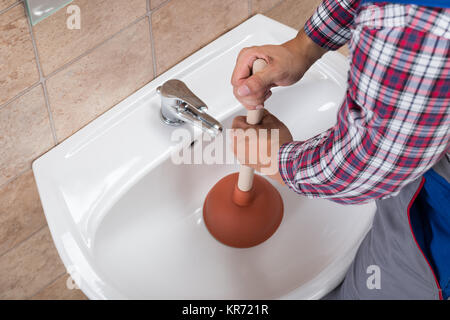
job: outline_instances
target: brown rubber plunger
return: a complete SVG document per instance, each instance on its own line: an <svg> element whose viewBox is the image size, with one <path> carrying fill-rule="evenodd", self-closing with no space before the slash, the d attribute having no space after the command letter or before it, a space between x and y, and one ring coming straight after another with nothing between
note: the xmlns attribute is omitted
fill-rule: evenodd
<svg viewBox="0 0 450 320"><path fill-rule="evenodd" d="M228 175L215 184L206 197L203 208L204 222L210 233L219 241L228 246L239 248L246 248L258 245L272 236L280 225L283 215L283 203L279 192L266 180L260 176L254 174L254 169L241 165L240 172ZM247 123L252 124L258 124L261 120L264 110L249 110L247 114ZM266 61L259 59L253 63L253 73L260 71L266 66Z"/></svg>

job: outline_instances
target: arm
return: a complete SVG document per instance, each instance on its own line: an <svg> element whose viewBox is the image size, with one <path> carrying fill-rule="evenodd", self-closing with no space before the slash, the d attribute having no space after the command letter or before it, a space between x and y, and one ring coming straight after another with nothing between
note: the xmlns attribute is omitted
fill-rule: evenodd
<svg viewBox="0 0 450 320"><path fill-rule="evenodd" d="M235 97L248 109L262 108L271 94L270 88L278 86L289 86L300 80L311 65L327 51L337 49L350 39L350 27L360 0L324 0L302 30L300 30L295 38L281 45L270 45L245 48L239 54L231 81ZM255 59L264 59L269 64L264 70L256 75L251 75L252 66Z"/></svg>
<svg viewBox="0 0 450 320"><path fill-rule="evenodd" d="M307 196L328 198L341 203L359 203L395 195L405 185L418 178L432 166L450 148L450 80L447 75L450 68L450 39L432 33L434 21L430 19L426 25L414 24L414 29L408 26L392 28L376 28L365 27L357 29L358 36L350 42L350 49L353 53L347 94L338 114L337 124L327 131L303 143L295 142L283 144L279 152L279 169L284 182L295 191ZM439 15L434 13L430 17Z"/></svg>
<svg viewBox="0 0 450 320"><path fill-rule="evenodd" d="M350 39L350 27L360 0L325 0L318 8L313 16L299 32L295 38L281 45L273 45L259 46L243 49L238 57L231 81L236 98L248 109L261 108L266 100L271 96L270 88L277 86L286 86L291 85L300 80L309 67L327 51L337 49ZM269 64L264 70L256 75L251 75L252 64L257 59L264 59Z"/></svg>
<svg viewBox="0 0 450 320"><path fill-rule="evenodd" d="M310 39L320 46L330 50L335 50L339 48L350 40L351 36L350 26L352 25L355 15L360 4L360 0L324 0L304 26L304 30Z"/></svg>
<svg viewBox="0 0 450 320"><path fill-rule="evenodd" d="M231 81L236 98L248 109L255 109L260 108L264 105L264 101L270 97L271 93L270 88L278 86L288 86L293 84L298 81L314 62L322 56L327 50L318 45L307 36L304 30L301 30L295 38L281 45L269 45L244 48L240 53L238 57ZM253 62L258 59L264 59L268 64L264 70L253 75L251 73Z"/></svg>

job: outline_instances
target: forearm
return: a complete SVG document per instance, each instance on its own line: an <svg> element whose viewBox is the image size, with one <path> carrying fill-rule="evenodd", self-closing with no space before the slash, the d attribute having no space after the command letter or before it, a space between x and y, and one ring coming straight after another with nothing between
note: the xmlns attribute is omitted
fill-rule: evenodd
<svg viewBox="0 0 450 320"><path fill-rule="evenodd" d="M419 13L412 16L406 13L398 18L408 21L408 25L391 27L392 20L386 10L376 17L366 13L367 19L363 27L356 24L355 28L357 35L351 39L349 46L352 53L347 92L344 102L339 111L337 124L322 134L306 141L289 143L282 146L279 153L279 170L286 184L297 192L307 196L329 198L340 203L358 203L394 195L404 186L424 174L450 147L450 117L449 112L450 98L448 70L450 70L449 50L450 46L448 37L437 36L434 30L446 19L446 13L421 6ZM316 24L314 28L318 40L333 23L323 26ZM323 3L336 4L336 0L327 0ZM427 16L427 24L420 24L423 19ZM422 66L434 66L426 69ZM436 50L437 43L440 49Z"/></svg>
<svg viewBox="0 0 450 320"><path fill-rule="evenodd" d="M292 52L298 62L302 64L303 72L306 72L312 64L320 58L324 54L329 50L322 47L315 43L306 33L304 29L301 29L298 33L296 37L289 41L288 41L281 45L283 46Z"/></svg>
<svg viewBox="0 0 450 320"><path fill-rule="evenodd" d="M314 42L318 45L329 50L336 50L349 41L351 34L350 27L353 23L360 4L360 0L323 0L310 19L306 23L304 27L305 34Z"/></svg>
<svg viewBox="0 0 450 320"><path fill-rule="evenodd" d="M295 58L292 67L298 75L297 78L301 78L306 71L310 68L312 64L328 51L337 49L350 39L350 31L349 27L353 20L359 0L325 0L317 9L311 18L306 23L304 27L300 30L295 38L281 45L289 50Z"/></svg>
<svg viewBox="0 0 450 320"><path fill-rule="evenodd" d="M443 100L438 104L431 106L424 104L421 117L404 120L402 111L385 117L387 110L392 109L390 105L380 106L379 114L373 112L369 117L367 111L356 103L348 92L345 102L339 111L337 124L325 132L304 142L293 142L282 145L279 152L279 170L285 184L298 193L310 197L326 198L340 203L351 204L361 203L394 195L404 186L424 174L450 147L450 136L448 114L435 112L448 105L448 100ZM399 123L409 123L404 127L398 126Z"/></svg>

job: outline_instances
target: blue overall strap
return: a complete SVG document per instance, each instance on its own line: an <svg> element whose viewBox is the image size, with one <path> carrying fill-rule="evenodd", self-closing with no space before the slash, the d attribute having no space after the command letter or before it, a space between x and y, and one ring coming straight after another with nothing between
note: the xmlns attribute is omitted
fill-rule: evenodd
<svg viewBox="0 0 450 320"><path fill-rule="evenodd" d="M444 299L450 298L450 183L431 168L424 176L425 182L411 209L411 224L417 241L423 252L433 267L438 279Z"/></svg>
<svg viewBox="0 0 450 320"><path fill-rule="evenodd" d="M360 4L369 3L387 3L408 4L412 4L429 7L446 8L450 8L450 0L390 0L386 1L368 0L362 0Z"/></svg>

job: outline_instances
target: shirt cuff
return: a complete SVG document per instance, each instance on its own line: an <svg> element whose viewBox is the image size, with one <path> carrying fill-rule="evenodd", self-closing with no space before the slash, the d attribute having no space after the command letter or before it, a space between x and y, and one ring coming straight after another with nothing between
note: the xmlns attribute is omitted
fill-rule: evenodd
<svg viewBox="0 0 450 320"><path fill-rule="evenodd" d="M304 142L291 142L282 145L279 150L279 172L285 184L290 188L298 192L295 182L295 167L294 163L297 158L298 161L298 156L301 151Z"/></svg>
<svg viewBox="0 0 450 320"><path fill-rule="evenodd" d="M305 32L314 42L320 46L330 50L336 50L349 41L351 37L350 25L352 24L360 0L324 0L319 6L311 18L306 23L304 27Z"/></svg>

